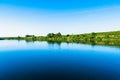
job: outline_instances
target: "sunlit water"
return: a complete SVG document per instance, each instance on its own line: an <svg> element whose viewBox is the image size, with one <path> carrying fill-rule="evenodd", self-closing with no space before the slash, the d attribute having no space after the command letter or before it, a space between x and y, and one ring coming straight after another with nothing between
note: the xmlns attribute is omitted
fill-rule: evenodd
<svg viewBox="0 0 120 80"><path fill-rule="evenodd" d="M2 40L4 41L0 41L0 80L120 80L120 48L115 47L103 46L96 46L80 44L70 43L63 43L59 44L55 43L39 42L34 42L16 41L12 41Z"/></svg>

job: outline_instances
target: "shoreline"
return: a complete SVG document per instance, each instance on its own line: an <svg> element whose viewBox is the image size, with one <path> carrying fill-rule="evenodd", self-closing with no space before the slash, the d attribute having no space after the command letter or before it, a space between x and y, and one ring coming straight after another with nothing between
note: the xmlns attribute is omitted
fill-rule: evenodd
<svg viewBox="0 0 120 80"><path fill-rule="evenodd" d="M37 41L45 41L53 43L59 43L63 42L72 43L81 43L85 44L98 45L102 45L115 46L119 46L120 48L120 37L119 39L120 35L120 31L112 31L110 32L100 32L96 33L92 32L94 33L81 34L73 35L75 34L69 35L70 34L64 35L63 36L60 32L55 34L54 33L50 33L46 36L39 36L31 35L27 35L24 37L19 37L21 36L15 37L1 37L0 40L24 40L28 42Z"/></svg>

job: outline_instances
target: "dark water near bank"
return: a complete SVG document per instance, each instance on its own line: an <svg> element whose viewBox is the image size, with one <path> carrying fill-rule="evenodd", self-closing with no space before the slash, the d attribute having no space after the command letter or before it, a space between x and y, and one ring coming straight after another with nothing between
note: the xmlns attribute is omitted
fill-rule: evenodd
<svg viewBox="0 0 120 80"><path fill-rule="evenodd" d="M80 44L69 43L61 43L61 44L42 42L30 42L28 43L24 41L0 41L0 80L120 80L120 48L115 47L103 46L96 46Z"/></svg>

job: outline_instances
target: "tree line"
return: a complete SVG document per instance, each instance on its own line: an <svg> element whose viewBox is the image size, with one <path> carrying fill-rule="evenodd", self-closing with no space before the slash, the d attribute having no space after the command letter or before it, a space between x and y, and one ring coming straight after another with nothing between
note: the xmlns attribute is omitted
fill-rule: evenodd
<svg viewBox="0 0 120 80"><path fill-rule="evenodd" d="M45 36L39 36L31 35L27 35L24 37L19 37L21 36L15 37L10 37L0 38L1 40L6 39L11 40L9 39L13 40L13 39L17 40L15 39L19 40L34 41L41 41L56 42L67 42L82 43L89 44L96 45L94 44L107 45L116 45L120 46L120 31L113 31L111 32L103 32L95 33L95 32L83 34L72 34L62 35L60 32L56 33L49 33Z"/></svg>

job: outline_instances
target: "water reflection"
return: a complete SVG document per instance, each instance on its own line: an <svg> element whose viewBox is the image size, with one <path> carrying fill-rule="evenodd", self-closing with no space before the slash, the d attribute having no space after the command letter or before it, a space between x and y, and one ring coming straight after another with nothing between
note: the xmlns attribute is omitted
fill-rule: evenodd
<svg viewBox="0 0 120 80"><path fill-rule="evenodd" d="M68 43L62 42L64 43L59 42L57 43L53 42L49 42L41 41L43 42L38 41L32 42L27 42L23 40L24 41L20 40L22 41L12 40L2 40L4 41L0 41L0 51L6 51L21 50L53 50L58 49L59 51L59 49L63 50L67 49L68 50L90 50L97 51L101 51L108 52L106 51L116 53L116 52L118 53L120 52L120 48L119 47L109 46L105 46L91 45L86 44L74 43Z"/></svg>
<svg viewBox="0 0 120 80"><path fill-rule="evenodd" d="M82 44L68 43L63 43L43 42L38 42L40 41L32 42L21 41L11 40L3 40L5 41L0 41L0 80L120 80L120 48L107 46L101 46L93 45L95 46Z"/></svg>

